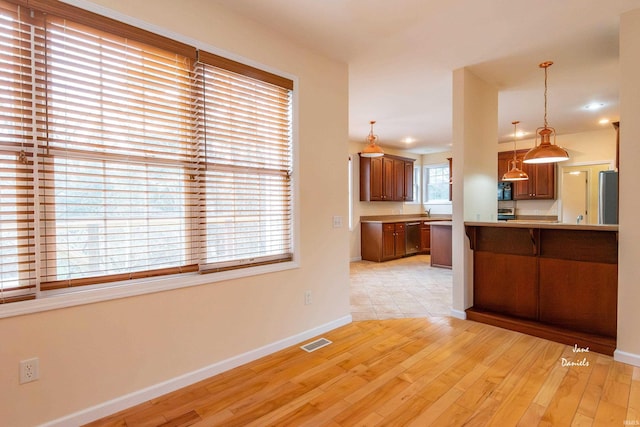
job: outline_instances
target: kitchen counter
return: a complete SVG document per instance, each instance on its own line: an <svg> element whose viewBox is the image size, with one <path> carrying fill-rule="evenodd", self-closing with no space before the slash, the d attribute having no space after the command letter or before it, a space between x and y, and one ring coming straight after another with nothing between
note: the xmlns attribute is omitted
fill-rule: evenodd
<svg viewBox="0 0 640 427"><path fill-rule="evenodd" d="M563 223L551 221L519 220L513 220L509 221L477 222L465 222L465 226L499 227L506 228L521 228L569 230L604 231L618 231L618 225L598 224L577 224Z"/></svg>
<svg viewBox="0 0 640 427"><path fill-rule="evenodd" d="M546 222L465 222L465 230L473 256L473 306L466 310L469 319L529 334L602 353L612 355L616 347L617 321L617 298L618 226L552 223Z"/></svg>
<svg viewBox="0 0 640 427"><path fill-rule="evenodd" d="M444 215L434 215L428 216L424 214L408 214L404 215L390 215L368 216L360 216L360 223L392 223L403 222L426 221L450 221L452 216Z"/></svg>

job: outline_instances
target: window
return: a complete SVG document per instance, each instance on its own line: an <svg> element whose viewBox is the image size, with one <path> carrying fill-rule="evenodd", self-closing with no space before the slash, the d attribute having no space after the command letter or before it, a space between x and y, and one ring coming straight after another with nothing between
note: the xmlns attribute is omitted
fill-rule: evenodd
<svg viewBox="0 0 640 427"><path fill-rule="evenodd" d="M424 190L423 197L424 203L449 203L449 166L446 164L442 165L430 165L424 167Z"/></svg>
<svg viewBox="0 0 640 427"><path fill-rule="evenodd" d="M420 166L415 164L413 172L414 173L413 184L413 202L415 203L419 203L421 202L420 197L421 180L420 179Z"/></svg>
<svg viewBox="0 0 640 427"><path fill-rule="evenodd" d="M0 277L0 303L33 297L37 291L196 271L205 272L292 260L291 194L292 156L292 81L196 49L53 1L40 2L46 14L0 0ZM74 21L90 16L89 25Z"/></svg>

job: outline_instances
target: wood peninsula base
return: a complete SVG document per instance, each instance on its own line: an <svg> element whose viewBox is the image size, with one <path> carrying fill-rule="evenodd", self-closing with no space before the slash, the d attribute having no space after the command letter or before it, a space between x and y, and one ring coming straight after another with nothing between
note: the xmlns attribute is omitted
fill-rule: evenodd
<svg viewBox="0 0 640 427"><path fill-rule="evenodd" d="M466 311L469 319L513 330L570 345L585 348L611 356L616 348L617 320L617 261L618 255L617 226L576 225L547 223L508 223L465 223L465 228L473 254L474 268L473 272L474 292L473 306Z"/></svg>

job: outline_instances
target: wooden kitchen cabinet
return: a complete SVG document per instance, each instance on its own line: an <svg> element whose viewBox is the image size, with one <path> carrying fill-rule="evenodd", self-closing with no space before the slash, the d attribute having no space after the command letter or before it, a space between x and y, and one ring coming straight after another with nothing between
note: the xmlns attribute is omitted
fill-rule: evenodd
<svg viewBox="0 0 640 427"><path fill-rule="evenodd" d="M499 182L502 181L502 178L507 171L508 173L509 167L509 162L513 160L513 151L506 152L498 152L498 163L497 178ZM518 163L518 167L521 167L521 164Z"/></svg>
<svg viewBox="0 0 640 427"><path fill-rule="evenodd" d="M549 199L555 199L555 176L556 168L555 163L529 164L521 162L528 150L517 150L517 156L518 164L522 169L529 176L529 180L514 182L513 199L518 200Z"/></svg>
<svg viewBox="0 0 640 427"><path fill-rule="evenodd" d="M521 161L529 150L525 149L516 151L517 165L529 176L528 180L514 182L513 189L513 200L555 199L555 163L535 164L526 164ZM498 162L497 173L498 181L502 181L502 177L509 169L509 163L513 158L513 151L498 152Z"/></svg>
<svg viewBox="0 0 640 427"><path fill-rule="evenodd" d="M450 222L435 222L431 224L431 247L430 251L431 255L430 260L430 265L434 267L452 268L452 227Z"/></svg>
<svg viewBox="0 0 640 427"><path fill-rule="evenodd" d="M405 158L397 156L385 155L385 156L374 158L360 157L360 201L413 201L413 169L414 159Z"/></svg>
<svg viewBox="0 0 640 427"><path fill-rule="evenodd" d="M406 254L406 246L405 223L363 223L361 225L361 255L363 260L379 262L402 257Z"/></svg>
<svg viewBox="0 0 640 427"><path fill-rule="evenodd" d="M425 254L429 254L431 245L430 222L428 221L422 221L420 227L420 239L421 245L420 252Z"/></svg>

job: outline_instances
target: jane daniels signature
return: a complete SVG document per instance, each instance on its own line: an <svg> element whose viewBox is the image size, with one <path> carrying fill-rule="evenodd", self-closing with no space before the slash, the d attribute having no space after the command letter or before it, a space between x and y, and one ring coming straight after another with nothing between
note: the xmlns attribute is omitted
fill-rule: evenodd
<svg viewBox="0 0 640 427"><path fill-rule="evenodd" d="M571 360L563 357L561 359L561 363L563 367L577 367L575 366L584 367L588 367L590 364L586 357L581 360ZM575 353L589 353L589 347L579 347L575 344L572 350L574 354Z"/></svg>

